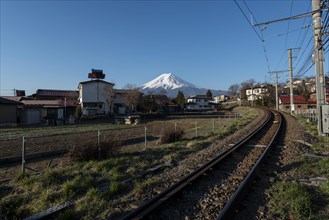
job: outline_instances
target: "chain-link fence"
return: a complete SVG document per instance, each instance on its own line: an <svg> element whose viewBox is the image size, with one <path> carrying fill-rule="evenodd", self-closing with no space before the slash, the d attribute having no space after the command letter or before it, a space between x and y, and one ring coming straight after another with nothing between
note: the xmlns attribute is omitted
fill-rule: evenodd
<svg viewBox="0 0 329 220"><path fill-rule="evenodd" d="M43 135L39 136L38 134L22 136L13 136L0 139L0 164L11 162L22 162L22 171L24 172L26 163L39 158L63 155L72 148L82 145L96 145L101 148L103 142L114 138L120 142L120 149L134 150L138 150L156 145L164 130L170 130L174 132L183 131L183 139L192 139L198 137L206 137L212 133L222 129L235 121L240 115L233 113L229 115L215 116L171 117L164 120L154 121L133 126L129 125L125 128L119 127L116 129L114 124L111 129L99 130L95 129L87 132L78 132L70 131L70 133L49 135Z"/></svg>

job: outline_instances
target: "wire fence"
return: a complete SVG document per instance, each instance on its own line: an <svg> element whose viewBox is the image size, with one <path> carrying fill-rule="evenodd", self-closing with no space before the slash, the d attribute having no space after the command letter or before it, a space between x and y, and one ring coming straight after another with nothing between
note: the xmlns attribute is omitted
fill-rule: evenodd
<svg viewBox="0 0 329 220"><path fill-rule="evenodd" d="M37 158L56 155L63 155L70 149L74 147L79 147L79 145L88 145L88 144L100 146L103 141L113 138L120 139L121 149L144 149L156 145L164 130L170 130L176 132L183 129L184 133L182 138L187 139L192 139L198 137L206 137L213 132L220 131L240 117L237 113L232 113L232 115L201 117L188 118L182 117L172 118L164 120L150 122L133 126L127 125L127 128L123 128L102 130L96 130L85 132L71 132L67 134L41 135L36 134L24 136L12 136L0 139L0 164L11 162L17 162L21 161L22 165L22 171L25 172L27 163Z"/></svg>
<svg viewBox="0 0 329 220"><path fill-rule="evenodd" d="M313 112L309 112L311 113L298 113L298 115L306 119L309 123L316 124L318 120L318 114Z"/></svg>

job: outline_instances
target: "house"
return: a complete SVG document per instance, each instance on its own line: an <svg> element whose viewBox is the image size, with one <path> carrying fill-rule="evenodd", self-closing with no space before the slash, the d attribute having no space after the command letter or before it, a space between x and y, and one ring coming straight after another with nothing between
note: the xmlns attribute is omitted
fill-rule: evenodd
<svg viewBox="0 0 329 220"><path fill-rule="evenodd" d="M302 96L294 96L293 99L293 111L296 113L308 113L315 112L316 108L316 102L309 100ZM291 107L290 96L279 96L279 110L283 111L287 111L290 112Z"/></svg>
<svg viewBox="0 0 329 220"><path fill-rule="evenodd" d="M301 87L305 87L307 91L308 91L311 93L315 93L316 91L316 77L311 76L313 77L307 77L304 79L294 79L292 83L293 87L293 89L297 89ZM329 77L325 76L325 87L329 87ZM289 91L290 87L290 81L288 81L284 87L285 90L288 91Z"/></svg>
<svg viewBox="0 0 329 220"><path fill-rule="evenodd" d="M72 100L29 100L27 99L20 102L24 104L21 109L19 109L20 122L23 124L39 124L56 125L60 125L64 123L70 118L74 117L75 110L77 105L76 101Z"/></svg>
<svg viewBox="0 0 329 220"><path fill-rule="evenodd" d="M187 98L187 99L185 106L185 110L190 111L199 111L215 109L215 105L209 102L213 99L204 95L197 95Z"/></svg>
<svg viewBox="0 0 329 220"><path fill-rule="evenodd" d="M9 126L13 125L15 126L17 125L18 119L17 106L23 105L20 102L11 100L3 97L0 97L0 126Z"/></svg>
<svg viewBox="0 0 329 220"><path fill-rule="evenodd" d="M269 87L272 85L259 85L261 86L250 87L252 88L247 88L246 91L247 100L249 101L253 101L261 99L264 99L264 97L269 95Z"/></svg>
<svg viewBox="0 0 329 220"><path fill-rule="evenodd" d="M16 103L15 108L15 121L20 124L29 125L36 124L59 125L69 121L69 119L73 120L75 112L77 105L77 100L42 100L28 99L27 97L15 96L4 96L5 99L9 100L14 103Z"/></svg>
<svg viewBox="0 0 329 220"><path fill-rule="evenodd" d="M79 105L81 106L82 114L88 116L101 115L105 115L113 113L113 105L114 93L113 88L114 84L98 79L92 80L79 83L78 87L79 91Z"/></svg>

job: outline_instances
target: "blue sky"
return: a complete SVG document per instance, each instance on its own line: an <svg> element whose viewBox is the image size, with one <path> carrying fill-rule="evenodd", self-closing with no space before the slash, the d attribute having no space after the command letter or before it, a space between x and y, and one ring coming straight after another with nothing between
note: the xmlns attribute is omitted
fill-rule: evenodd
<svg viewBox="0 0 329 220"><path fill-rule="evenodd" d="M268 81L274 83L274 79L267 71L288 69L288 57L287 48L302 47L299 51L294 51L294 64L297 70L310 50L306 46L312 35L312 27L302 28L306 24L310 24L311 18L279 22L263 27L262 32L258 27L254 28L264 40L263 44L255 32L233 0L201 1L85 1L7 1L1 0L1 58L0 87L1 95L11 95L14 88L26 90L27 94L33 93L38 89L59 89L76 90L79 82L88 80L87 75L92 68L103 70L106 75L105 80L116 83L116 88L121 88L129 83L139 86L153 79L163 73L172 73L189 82L204 88L227 90L230 85L252 79L258 82ZM311 11L311 0L244 0L237 0L238 4L252 23L261 23ZM288 78L286 73L281 75L280 81L284 81ZM314 68L302 75L314 75Z"/></svg>

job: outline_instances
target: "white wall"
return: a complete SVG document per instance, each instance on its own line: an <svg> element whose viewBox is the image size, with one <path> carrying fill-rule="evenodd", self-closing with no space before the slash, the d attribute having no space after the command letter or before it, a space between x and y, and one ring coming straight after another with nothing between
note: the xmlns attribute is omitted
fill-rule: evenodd
<svg viewBox="0 0 329 220"><path fill-rule="evenodd" d="M112 112L111 106L109 106L113 100L113 85L109 83L102 81L97 80L86 83L80 84L79 87L79 97L83 113L87 110L89 110L96 114L108 114ZM97 106L93 107L87 107L82 104L84 103L99 103Z"/></svg>

